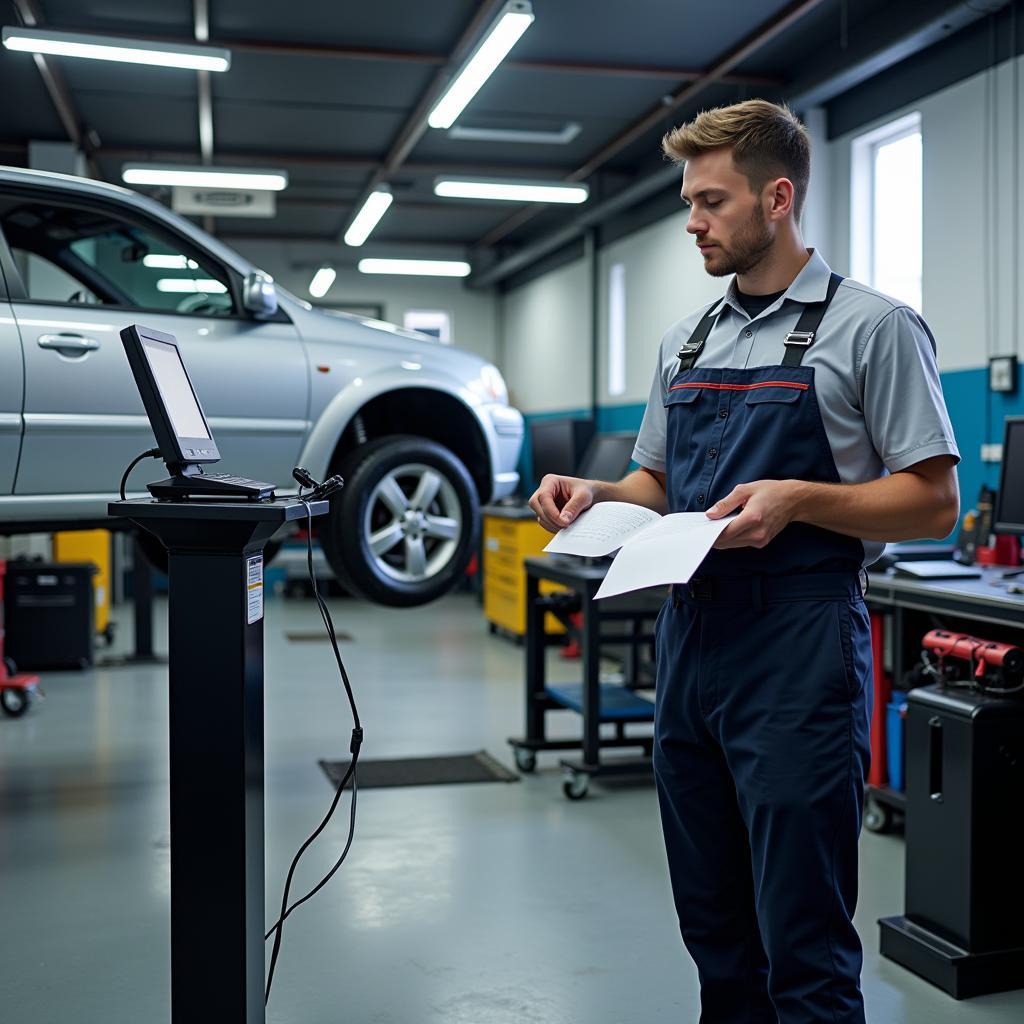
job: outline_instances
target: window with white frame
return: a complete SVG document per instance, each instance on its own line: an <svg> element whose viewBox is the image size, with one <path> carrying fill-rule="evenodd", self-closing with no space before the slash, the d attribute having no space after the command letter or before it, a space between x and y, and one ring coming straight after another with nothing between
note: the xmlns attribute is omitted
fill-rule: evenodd
<svg viewBox="0 0 1024 1024"><path fill-rule="evenodd" d="M922 209L923 205L922 142L920 114L915 111L853 140L851 158L851 269L854 277L920 311L922 304Z"/></svg>
<svg viewBox="0 0 1024 1024"><path fill-rule="evenodd" d="M608 391L610 396L624 395L626 388L626 324L625 291L625 264L616 262L609 268L608 289Z"/></svg>
<svg viewBox="0 0 1024 1024"><path fill-rule="evenodd" d="M403 326L407 329L430 335L436 338L443 344L452 344L452 338L451 313L443 310L409 309L404 312Z"/></svg>

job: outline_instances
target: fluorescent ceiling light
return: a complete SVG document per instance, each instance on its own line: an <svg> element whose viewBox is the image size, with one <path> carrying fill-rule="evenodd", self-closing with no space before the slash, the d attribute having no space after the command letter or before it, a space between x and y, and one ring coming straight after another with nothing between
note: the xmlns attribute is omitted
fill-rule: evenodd
<svg viewBox="0 0 1024 1024"><path fill-rule="evenodd" d="M336 277L336 271L333 267L325 266L317 270L309 286L309 292L312 297L317 298L322 298L328 291L334 282Z"/></svg>
<svg viewBox="0 0 1024 1024"><path fill-rule="evenodd" d="M371 192L344 235L344 240L347 245L355 247L360 246L364 243L393 201L393 197L389 189L385 186L379 186L375 191Z"/></svg>
<svg viewBox="0 0 1024 1024"><path fill-rule="evenodd" d="M288 186L288 173L280 170L248 170L243 168L201 167L174 165L126 164L121 172L124 183L136 185L157 185L202 187L262 191L280 191Z"/></svg>
<svg viewBox="0 0 1024 1024"><path fill-rule="evenodd" d="M168 293L187 293L224 294L227 290L225 285L219 281L211 279L170 278L168 279L158 279L157 284L158 291Z"/></svg>
<svg viewBox="0 0 1024 1024"><path fill-rule="evenodd" d="M492 26L445 91L428 116L428 123L431 127L445 129L450 127L533 21L532 5L526 0L509 0L502 9Z"/></svg>
<svg viewBox="0 0 1024 1024"><path fill-rule="evenodd" d="M2 32L3 45L10 50L176 68L224 72L230 68L230 51L220 48L172 43L163 43L124 38L6 26Z"/></svg>
<svg viewBox="0 0 1024 1024"><path fill-rule="evenodd" d="M385 259L365 258L358 261L358 270L363 273L372 274L390 274L431 276L464 277L469 275L471 268L469 263L461 261L423 260L407 259Z"/></svg>
<svg viewBox="0 0 1024 1024"><path fill-rule="evenodd" d="M195 261L180 254L149 254L143 257L143 265L150 268L167 269L198 269L198 265Z"/></svg>
<svg viewBox="0 0 1024 1024"><path fill-rule="evenodd" d="M564 145L575 139L581 131L581 125L577 122L567 122L559 131L485 128L455 125L448 130L447 134L452 140L471 141L502 142L524 144L547 144Z"/></svg>
<svg viewBox="0 0 1024 1024"><path fill-rule="evenodd" d="M532 181L495 179L469 179L447 177L435 179L434 193L442 197L530 202L579 204L588 200L589 188L582 184L562 184Z"/></svg>

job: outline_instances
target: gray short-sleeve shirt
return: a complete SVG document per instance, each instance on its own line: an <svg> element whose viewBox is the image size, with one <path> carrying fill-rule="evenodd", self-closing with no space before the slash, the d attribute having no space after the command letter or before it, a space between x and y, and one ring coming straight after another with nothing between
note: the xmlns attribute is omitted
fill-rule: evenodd
<svg viewBox="0 0 1024 1024"><path fill-rule="evenodd" d="M933 336L922 318L909 307L853 280L842 280L802 365L815 367L815 388L825 429L842 483L862 483L939 455L959 456L940 385ZM730 283L719 314L696 365L744 368L780 364L784 354L783 337L794 328L805 303L824 300L831 271L821 256L812 250L810 259L784 294L752 320L738 301L735 278ZM633 456L638 465L664 473L667 416L665 404L669 383L679 370L678 351L711 306L705 306L672 325L663 338L650 395ZM878 557L884 545L865 541L866 565Z"/></svg>

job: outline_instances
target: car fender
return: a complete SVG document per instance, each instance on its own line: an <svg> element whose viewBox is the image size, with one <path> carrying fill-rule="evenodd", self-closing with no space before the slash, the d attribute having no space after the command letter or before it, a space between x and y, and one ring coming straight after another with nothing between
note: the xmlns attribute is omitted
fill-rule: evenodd
<svg viewBox="0 0 1024 1024"><path fill-rule="evenodd" d="M497 464L496 438L493 424L485 409L486 403L468 387L457 385L449 378L436 374L390 368L377 371L369 379L359 378L352 379L331 399L314 424L303 447L299 463L320 480L327 475L334 452L344 432L356 414L371 401L390 392L406 390L437 391L456 399L471 412L486 442L492 465Z"/></svg>

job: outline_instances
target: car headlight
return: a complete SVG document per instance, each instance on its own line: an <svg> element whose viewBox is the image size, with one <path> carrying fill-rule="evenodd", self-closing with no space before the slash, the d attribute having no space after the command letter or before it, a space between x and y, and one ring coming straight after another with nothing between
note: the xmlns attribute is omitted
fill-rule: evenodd
<svg viewBox="0 0 1024 1024"><path fill-rule="evenodd" d="M473 390L485 400L508 404L508 393L506 384L499 370L493 364L486 364L481 370L479 377L473 383Z"/></svg>

